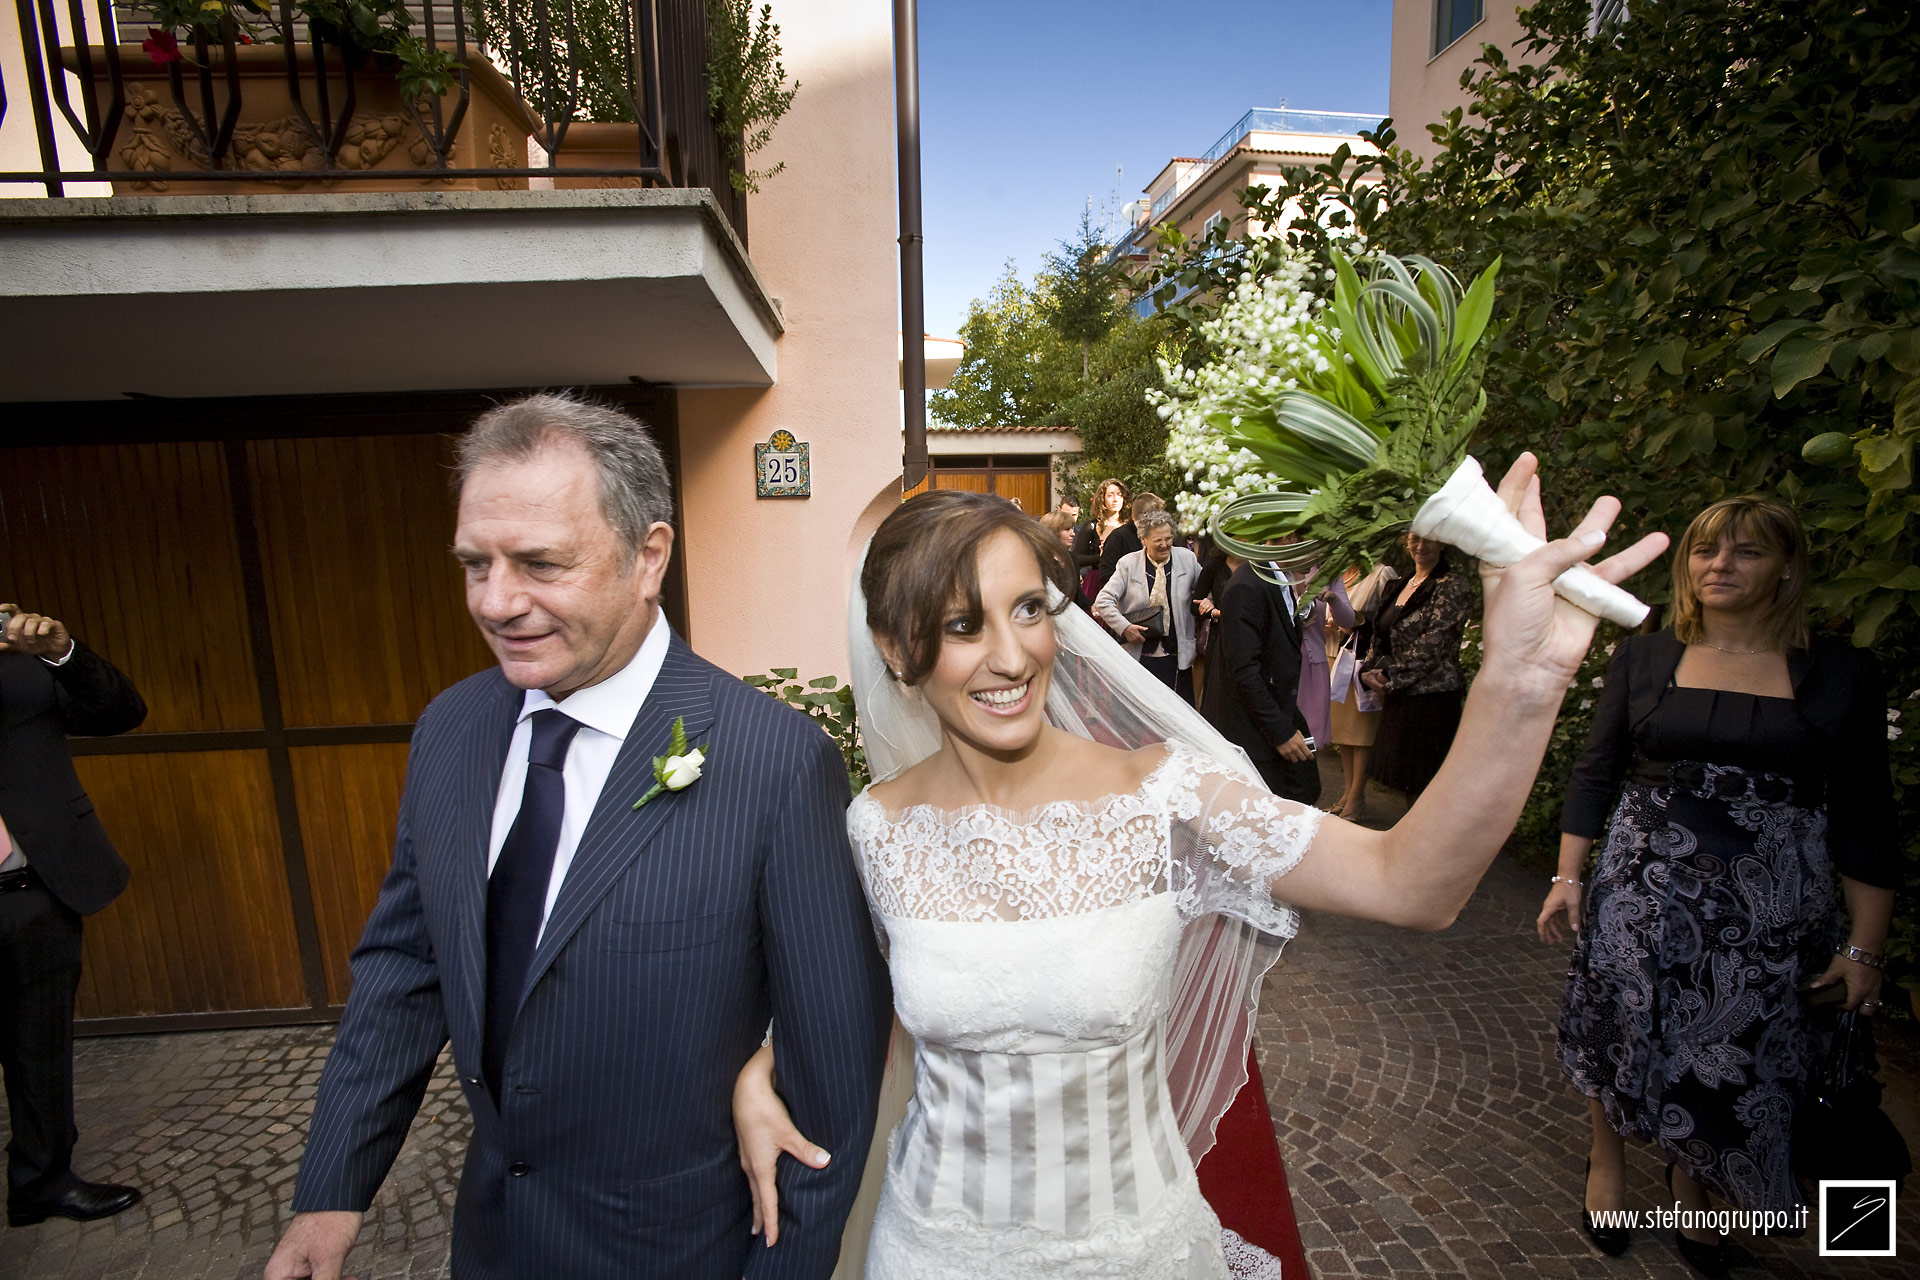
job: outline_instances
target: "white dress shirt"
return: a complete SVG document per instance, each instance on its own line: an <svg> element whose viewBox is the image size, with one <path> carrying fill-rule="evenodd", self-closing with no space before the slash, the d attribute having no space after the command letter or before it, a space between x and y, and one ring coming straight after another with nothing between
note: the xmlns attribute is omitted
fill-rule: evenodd
<svg viewBox="0 0 1920 1280"><path fill-rule="evenodd" d="M653 687L668 652L671 630L658 610L639 650L624 668L599 683L577 690L556 703L544 690L526 690L498 788L488 851L489 876L518 814L523 797L531 738L530 717L539 710L556 708L582 725L571 741L563 769L564 813L542 915L542 929L557 899L585 829L634 720Z"/></svg>

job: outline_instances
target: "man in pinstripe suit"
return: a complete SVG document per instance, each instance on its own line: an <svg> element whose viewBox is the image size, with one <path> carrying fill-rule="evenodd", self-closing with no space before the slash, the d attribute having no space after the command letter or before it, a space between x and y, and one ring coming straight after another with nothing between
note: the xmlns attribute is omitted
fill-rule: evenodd
<svg viewBox="0 0 1920 1280"><path fill-rule="evenodd" d="M440 1050L448 1041L475 1121L455 1212L451 1263L456 1280L702 1280L828 1276L869 1143L891 1007L844 830L847 785L838 749L806 719L693 655L656 607L673 540L665 466L638 424L614 411L560 396L537 396L489 411L463 441L456 557L465 571L469 608L501 664L435 698L415 727L392 867L352 962L353 993L322 1079L294 1200L296 1215L266 1271L268 1279L339 1277L362 1217L398 1151ZM777 1073L798 1124L844 1158L821 1169L783 1166L778 1247L752 1248L750 1196L735 1148L729 1101L735 1079L777 1017ZM656 790L653 757L666 755L676 722L706 756L690 786Z"/></svg>

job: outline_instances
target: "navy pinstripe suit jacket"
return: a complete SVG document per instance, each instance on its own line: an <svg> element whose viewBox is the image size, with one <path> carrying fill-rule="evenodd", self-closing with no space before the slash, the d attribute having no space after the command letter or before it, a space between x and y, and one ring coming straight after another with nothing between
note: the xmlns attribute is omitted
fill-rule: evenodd
<svg viewBox="0 0 1920 1280"><path fill-rule="evenodd" d="M441 1048L449 1040L475 1123L454 1213L453 1274L460 1280L728 1280L829 1275L870 1140L890 1014L889 990L845 833L846 779L838 749L805 717L699 658L677 637L618 757L539 941L506 1055L499 1107L481 1082L486 862L495 795L522 695L496 669L465 679L430 704L415 729L392 866L352 961L353 991L321 1082L293 1206L298 1210L365 1210L397 1154ZM800 1130L840 1157L822 1172L782 1160L780 1244L768 1250L749 1234L750 1199L731 1128L731 1085L775 1017L779 1080ZM633 809L679 716L692 743L713 746L698 782Z"/></svg>

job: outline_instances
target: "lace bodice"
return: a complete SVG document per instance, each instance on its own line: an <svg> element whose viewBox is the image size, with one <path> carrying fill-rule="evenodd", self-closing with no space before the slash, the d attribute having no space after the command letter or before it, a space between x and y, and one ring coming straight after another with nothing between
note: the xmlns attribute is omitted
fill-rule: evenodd
<svg viewBox="0 0 1920 1280"><path fill-rule="evenodd" d="M1300 861L1322 815L1271 795L1188 750L1175 747L1134 791L1089 802L1056 802L1022 813L981 805L954 812L921 805L890 815L866 792L848 810L849 831L893 976L896 1010L916 1042L916 1093L894 1139L867 1272L872 1279L991 1270L998 1280L1064 1276L1225 1277L1218 1224L1200 1196L1169 1092L1165 1026L1183 930L1209 912L1234 916L1269 934L1292 935L1295 912L1271 896L1270 884Z"/></svg>
<svg viewBox="0 0 1920 1280"><path fill-rule="evenodd" d="M890 815L864 790L848 811L849 832L876 917L957 922L1020 921L1072 916L1171 891L1183 923L1212 910L1242 917L1265 932L1291 936L1297 929L1296 913L1270 896L1268 885L1295 865L1311 842L1323 813L1271 795L1185 748L1172 747L1136 790L1091 801L1056 801L1020 813L982 804L951 811L920 804Z"/></svg>

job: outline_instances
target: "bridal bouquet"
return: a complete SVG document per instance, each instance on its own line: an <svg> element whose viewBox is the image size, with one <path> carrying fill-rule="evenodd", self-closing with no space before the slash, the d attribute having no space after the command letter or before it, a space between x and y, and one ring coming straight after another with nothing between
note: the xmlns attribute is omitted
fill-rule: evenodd
<svg viewBox="0 0 1920 1280"><path fill-rule="evenodd" d="M1170 369L1161 412L1171 420L1170 453L1176 462L1204 461L1203 498L1216 544L1233 555L1291 570L1313 569L1315 580L1353 565L1369 566L1401 531L1443 541L1494 565L1511 564L1541 544L1505 507L1466 450L1487 403L1482 381L1498 260L1464 289L1451 271L1427 258L1378 255L1364 283L1346 255L1334 251L1333 299L1317 309L1311 301L1285 312L1285 331L1276 343L1272 324L1249 323L1257 311L1274 312L1274 288L1243 282L1208 335L1220 352L1201 372ZM1556 579L1556 591L1593 613L1631 627L1646 617L1646 606L1581 566ZM1194 441L1216 435L1212 458Z"/></svg>

